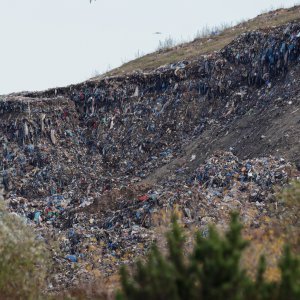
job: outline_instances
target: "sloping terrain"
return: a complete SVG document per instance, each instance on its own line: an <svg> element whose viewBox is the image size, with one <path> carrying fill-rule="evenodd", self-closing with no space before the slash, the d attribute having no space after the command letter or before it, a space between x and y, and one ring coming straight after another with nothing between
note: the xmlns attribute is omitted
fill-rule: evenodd
<svg viewBox="0 0 300 300"><path fill-rule="evenodd" d="M195 226L205 234L210 222L225 228L230 210L237 208L250 231L263 225L265 219L273 216L273 208L277 209L276 188L281 187L299 175L300 125L300 24L293 13L299 12L299 6L289 10L276 13L284 25L250 31L230 38L223 48L208 55L199 55L149 71L90 80L81 84L39 92L25 92L0 97L0 140L1 154L0 169L9 209L25 218L47 243L52 251L57 270L49 289L54 289L78 283L79 278L89 279L102 275L112 275L121 263L129 263L138 255L143 255L157 235L157 231L162 218L176 207L183 213L186 226Z"/></svg>
<svg viewBox="0 0 300 300"><path fill-rule="evenodd" d="M300 16L300 10L299 5L288 9L277 9L277 10L262 14L253 19L241 23L235 26L217 32L217 34L205 36L201 38L197 38L192 42L184 43L169 49L163 49L136 59L125 64L118 68L114 69L103 75L93 78L96 80L105 76L112 75L114 76L139 71L148 72L163 65L175 63L179 61L196 59L201 55L211 54L214 51L219 51L244 32L273 27L282 25L292 21L299 20Z"/></svg>

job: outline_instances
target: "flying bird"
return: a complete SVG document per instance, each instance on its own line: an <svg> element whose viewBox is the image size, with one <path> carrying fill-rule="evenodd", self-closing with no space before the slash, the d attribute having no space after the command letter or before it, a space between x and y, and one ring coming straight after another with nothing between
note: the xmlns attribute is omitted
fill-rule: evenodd
<svg viewBox="0 0 300 300"><path fill-rule="evenodd" d="M159 35L163 33L161 32L155 32L152 34L156 34Z"/></svg>

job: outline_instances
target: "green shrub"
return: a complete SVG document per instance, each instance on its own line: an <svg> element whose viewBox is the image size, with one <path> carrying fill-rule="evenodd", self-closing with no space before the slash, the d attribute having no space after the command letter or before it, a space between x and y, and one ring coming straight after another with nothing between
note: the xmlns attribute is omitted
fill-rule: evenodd
<svg viewBox="0 0 300 300"><path fill-rule="evenodd" d="M10 214L5 211L2 197L0 196L0 299L38 299L45 282L46 267L45 250L42 243L38 242L30 229L25 226L23 221L18 217Z"/></svg>
<svg viewBox="0 0 300 300"><path fill-rule="evenodd" d="M292 255L288 247L285 250L279 265L281 272L281 282L265 282L264 277L266 261L263 256L258 267L256 279L252 280L241 267L240 262L241 256L247 244L241 236L242 227L238 220L238 216L233 213L229 229L223 237L211 226L208 238L203 237L197 233L194 249L189 257L184 257L184 236L182 230L176 221L173 221L172 229L167 236L168 248L168 255L163 255L155 244L150 252L146 262L138 261L131 276L125 267L121 268L122 291L118 294L117 299L141 299L145 300L160 299L192 299L215 300L221 299L240 300L270 300L292 300L300 299L300 269L299 258Z"/></svg>
<svg viewBox="0 0 300 300"><path fill-rule="evenodd" d="M279 193L278 197L282 205L278 211L278 212L283 220L284 221L299 228L300 222L299 218L300 210L300 183L299 181L295 181L290 184L288 188L286 188L280 193Z"/></svg>

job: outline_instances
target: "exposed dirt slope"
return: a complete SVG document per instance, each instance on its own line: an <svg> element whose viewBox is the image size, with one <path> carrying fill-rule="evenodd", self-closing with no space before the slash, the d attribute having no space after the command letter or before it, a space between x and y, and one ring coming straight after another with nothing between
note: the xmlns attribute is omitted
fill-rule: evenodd
<svg viewBox="0 0 300 300"><path fill-rule="evenodd" d="M218 150L231 151L243 159L272 155L280 157L284 157L293 162L300 171L300 158L299 156L300 146L300 69L298 65L291 75L279 80L275 84L275 88L267 91L267 95L263 101L269 100L272 104L269 106L259 108L255 107L242 116L238 116L229 124L222 124L216 123L185 147L182 155L175 160L152 173L147 180L147 182L158 182L161 178L169 175L182 165L187 163L191 159L192 155L196 155L196 159L192 162L188 164L192 171L194 166L204 162L204 160ZM287 97L285 102L282 101L284 97Z"/></svg>

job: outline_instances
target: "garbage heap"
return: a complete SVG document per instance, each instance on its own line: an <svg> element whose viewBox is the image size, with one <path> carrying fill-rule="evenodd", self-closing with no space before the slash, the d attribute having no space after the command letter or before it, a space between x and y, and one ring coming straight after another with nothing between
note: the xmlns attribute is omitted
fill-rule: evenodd
<svg viewBox="0 0 300 300"><path fill-rule="evenodd" d="M62 288L75 286L80 282L89 282L103 276L109 276L115 274L121 264L129 264L137 257L145 255L151 244L156 240L162 239L167 226L163 221L175 211L181 212L181 220L186 227L200 230L205 237L208 232L208 224L214 224L223 230L228 225L230 212L234 210L239 212L246 226L258 228L265 217L271 217L270 206L277 206L276 189L285 185L293 178L299 178L300 174L291 163L287 162L282 158L270 157L241 160L230 152L218 152L199 166L191 173L188 166L183 166L159 184L151 186L129 186L105 191L101 196L101 200L93 203L83 203L77 206L72 203L72 196L65 193L50 195L44 198L32 199L13 195L7 200L10 211L22 216L37 233L39 238L45 241L51 249L56 271L49 286L49 290L58 290Z"/></svg>
<svg viewBox="0 0 300 300"><path fill-rule="evenodd" d="M217 124L226 129L230 124L255 110L263 109L267 111L287 104L293 99L299 99L300 23L296 22L268 30L251 32L242 35L219 52L200 57L194 61L184 61L162 67L148 73L137 72L119 77L109 77L99 81L90 81L77 85L40 92L26 92L0 97L0 177L4 186L10 211L19 214L35 229L41 239L45 240L51 249L57 270L49 286L53 290L77 284L79 280L91 280L101 275L113 274L120 264L130 262L147 251L148 247L157 237L161 216L173 210L176 205L183 212L186 225L193 224L206 234L208 224L212 222L224 227L227 223L229 210L239 209L246 223L259 226L261 216L269 214L266 204L275 202L274 187L286 184L290 178L298 176L292 165L281 157L265 157L265 153L261 153L260 157L243 160L228 152L216 152L212 156L202 153L206 160L199 162L194 156L186 158L186 148L206 131ZM150 175L180 158L184 158L179 167L153 184L145 181ZM275 148L270 146L269 151L275 155ZM246 148L243 157L248 155Z"/></svg>
<svg viewBox="0 0 300 300"><path fill-rule="evenodd" d="M84 135L84 128L79 126L78 114L72 101L60 97L52 99L34 99L12 96L0 102L0 109L2 110L0 127L1 133L2 158L0 163L4 185L10 193L30 199L34 199L59 194L69 193L74 202L85 202L89 194L88 190L95 190L95 186L100 179L102 171L100 155L89 156L87 148L83 146L86 141ZM86 178L89 173L89 185ZM80 191L84 190L84 196Z"/></svg>
<svg viewBox="0 0 300 300"><path fill-rule="evenodd" d="M201 136L201 133L213 124L220 123L226 124L256 108L265 109L272 108L276 105L286 105L291 97L289 89L283 94L272 90L288 78L290 83L299 78L288 71L296 68L299 62L300 46L300 30L299 21L276 28L250 32L243 34L219 52L200 57L194 61L184 61L161 67L149 73L138 72L124 76L106 78L99 81L88 81L82 84L51 90L41 93L24 93L30 97L52 97L61 95L73 101L79 114L81 125L85 130L86 145L92 153L101 153L104 167L112 173L144 178L157 168L179 155L183 145L190 143L191 139Z"/></svg>

